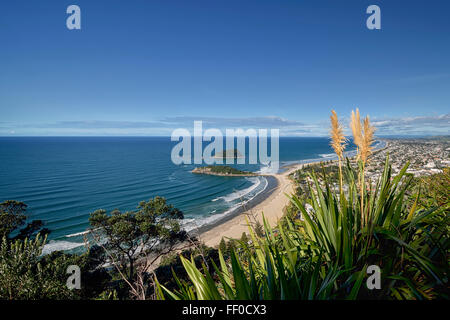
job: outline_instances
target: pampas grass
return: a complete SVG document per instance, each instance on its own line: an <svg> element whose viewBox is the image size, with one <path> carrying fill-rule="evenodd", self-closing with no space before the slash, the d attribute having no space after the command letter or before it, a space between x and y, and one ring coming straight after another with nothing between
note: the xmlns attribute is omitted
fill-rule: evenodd
<svg viewBox="0 0 450 320"><path fill-rule="evenodd" d="M368 221L365 213L364 212L364 199L365 177L365 166L369 158L373 151L372 145L374 141L374 135L375 129L370 123L369 117L367 115L363 122L363 126L361 126L360 116L359 109L356 109L356 112L352 111L351 118L350 126L352 130L354 143L357 147L357 160L360 161L360 172L361 172L359 180L360 187L361 215L361 226L363 227Z"/></svg>
<svg viewBox="0 0 450 320"><path fill-rule="evenodd" d="M334 150L338 157L339 170L340 184L340 189L342 190L343 181L342 180L342 164L343 156L346 144L346 139L343 133L343 126L339 123L338 118L336 113L333 109L330 117L331 123L331 128L330 132L331 138L331 146Z"/></svg>
<svg viewBox="0 0 450 320"><path fill-rule="evenodd" d="M363 138L362 137L362 133L360 117L359 108L358 110L357 108L355 113L352 109L350 127L352 131L354 143L357 147L357 158L359 159L362 142Z"/></svg>
<svg viewBox="0 0 450 320"><path fill-rule="evenodd" d="M339 123L338 118L336 113L333 109L332 112L331 110L332 114L330 117L331 123L331 128L330 132L332 141L331 140L331 145L338 157L341 159L343 158L343 153L345 149L346 143L346 139L343 133L343 128L341 124Z"/></svg>
<svg viewBox="0 0 450 320"><path fill-rule="evenodd" d="M374 135L375 129L370 123L369 117L367 115L363 122L363 127L361 124L359 109L356 109L356 112L352 111L351 118L350 127L352 131L354 144L357 146L357 160L361 160L364 166L367 162L369 157L372 153L373 149L372 145L374 141Z"/></svg>
<svg viewBox="0 0 450 320"><path fill-rule="evenodd" d="M363 126L364 128L364 132L362 141L361 154L361 159L365 165L365 163L367 163L369 156L373 153L373 149L372 145L374 141L374 135L375 129L370 123L369 117L367 116L365 117Z"/></svg>

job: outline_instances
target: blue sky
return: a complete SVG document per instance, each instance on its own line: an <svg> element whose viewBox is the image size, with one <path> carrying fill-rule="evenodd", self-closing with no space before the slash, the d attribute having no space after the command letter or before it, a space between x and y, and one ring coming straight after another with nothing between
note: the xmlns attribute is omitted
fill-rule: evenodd
<svg viewBox="0 0 450 320"><path fill-rule="evenodd" d="M174 127L192 128L194 120L203 120L206 127L279 128L282 135L299 136L318 136L327 134L329 111L334 108L345 123L352 109L358 107L363 115L369 114L378 128L378 134L448 134L450 126L450 3L446 1L376 1L350 0L343 1L255 0L141 0L124 1L88 0L54 1L17 0L0 2L0 135L169 135ZM381 7L381 30L367 30L365 9L373 3ZM81 9L81 30L67 30L66 25L66 7L76 3Z"/></svg>

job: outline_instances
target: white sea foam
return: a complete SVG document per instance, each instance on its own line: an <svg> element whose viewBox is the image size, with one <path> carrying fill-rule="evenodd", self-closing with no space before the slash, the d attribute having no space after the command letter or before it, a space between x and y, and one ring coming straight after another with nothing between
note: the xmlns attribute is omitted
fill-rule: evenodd
<svg viewBox="0 0 450 320"><path fill-rule="evenodd" d="M235 204L223 213L215 214L205 217L193 219L189 219L188 221L183 220L182 225L183 229L188 232L189 232L198 228L204 225L206 225L211 224L223 218L232 212L240 206L242 204Z"/></svg>
<svg viewBox="0 0 450 320"><path fill-rule="evenodd" d="M216 214L211 214L210 216L193 219L184 219L182 223L183 228L188 232L195 229L205 225L211 224L217 221L222 219L242 205L246 204L257 196L266 189L268 185L268 181L264 178L261 179L255 178L252 179L258 179L260 183L256 183L258 187L261 183L261 180L265 183L264 187L250 198L243 201L235 204L229 208L229 209L222 213ZM246 188L248 189L240 190L242 191L249 189L253 187ZM217 212L214 209L211 213ZM251 190L253 191L256 187Z"/></svg>
<svg viewBox="0 0 450 320"><path fill-rule="evenodd" d="M237 199L241 199L246 195L250 193L258 187L261 183L261 179L260 179L256 177L251 177L253 178L245 178L248 180L253 183L253 185L245 189L236 191L225 196L221 197L219 197L219 199L223 199L224 201L229 202L233 201Z"/></svg>
<svg viewBox="0 0 450 320"><path fill-rule="evenodd" d="M73 242L67 241L57 241L59 240L54 241L52 240L44 246L42 253L44 255L48 254L54 251L62 251L74 249L78 247L80 247L84 245L84 243Z"/></svg>
<svg viewBox="0 0 450 320"><path fill-rule="evenodd" d="M198 219L190 218L186 218L184 219L179 221L180 223L181 228L188 232L198 227L196 222L197 220Z"/></svg>
<svg viewBox="0 0 450 320"><path fill-rule="evenodd" d="M275 174L279 172L279 168L275 168L271 166L264 166L263 168L262 166L258 172L260 174Z"/></svg>
<svg viewBox="0 0 450 320"><path fill-rule="evenodd" d="M325 158L332 158L336 157L336 154L334 153L331 153L327 154L319 154L320 157Z"/></svg>
<svg viewBox="0 0 450 320"><path fill-rule="evenodd" d="M70 238L84 235L89 233L91 231L87 230L85 231L76 233L67 235L64 237L69 238Z"/></svg>

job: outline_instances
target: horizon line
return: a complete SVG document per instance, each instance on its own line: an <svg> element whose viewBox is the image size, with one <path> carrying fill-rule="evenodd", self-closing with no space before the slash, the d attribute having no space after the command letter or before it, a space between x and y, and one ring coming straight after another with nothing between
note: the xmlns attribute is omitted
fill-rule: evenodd
<svg viewBox="0 0 450 320"><path fill-rule="evenodd" d="M165 135L0 135L0 138L128 138L171 138L171 136ZM426 134L416 135L400 134L396 135L394 134L392 135L383 135L375 136L375 138L403 137L407 138L408 137L450 137L450 134ZM310 136L279 136L279 138L329 138L329 135L312 135ZM197 136L191 135L190 137L199 137ZM345 137L353 137L349 135Z"/></svg>

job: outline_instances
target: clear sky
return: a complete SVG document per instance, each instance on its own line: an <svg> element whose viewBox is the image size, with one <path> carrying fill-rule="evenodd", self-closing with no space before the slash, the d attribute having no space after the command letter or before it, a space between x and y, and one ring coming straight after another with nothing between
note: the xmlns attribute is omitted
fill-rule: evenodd
<svg viewBox="0 0 450 320"><path fill-rule="evenodd" d="M193 120L204 120L205 126L224 127L280 128L282 135L316 136L327 134L329 111L334 108L343 121L347 120L353 108L358 107L363 115L369 114L378 128L378 134L448 134L450 126L450 1L375 1L353 0L337 1L297 0L77 0L16 0L0 2L0 135L169 135L174 127L193 128ZM371 3L381 7L381 30L367 30L366 25L366 9ZM81 30L68 30L66 26L66 9L71 3L81 7Z"/></svg>

